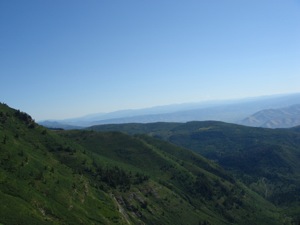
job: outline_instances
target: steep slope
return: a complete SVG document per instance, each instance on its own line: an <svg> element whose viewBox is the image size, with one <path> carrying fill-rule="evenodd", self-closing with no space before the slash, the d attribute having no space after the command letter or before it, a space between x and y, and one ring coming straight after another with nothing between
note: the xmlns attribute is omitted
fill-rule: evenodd
<svg viewBox="0 0 300 225"><path fill-rule="evenodd" d="M284 224L291 224L291 220L285 216L273 205L254 193L238 182L215 164L192 152L152 138L144 136L131 137L120 133L101 133L89 131L51 131L36 125L29 115L0 104L0 193L1 197L0 212L0 223L5 224L180 224Z"/></svg>
<svg viewBox="0 0 300 225"><path fill-rule="evenodd" d="M7 224L128 224L116 209L116 204L108 193L93 187L90 180L63 163L57 158L56 154L77 156L79 161L84 159L83 149L75 144L61 138L52 132L36 125L29 115L22 112L11 109L4 105L0 104L0 175L0 194L1 198L0 211L0 223Z"/></svg>
<svg viewBox="0 0 300 225"><path fill-rule="evenodd" d="M275 109L270 109L262 110L244 119L240 122L240 124L248 126L262 127L273 128L288 128L300 125L300 105L293 105L285 108Z"/></svg>
<svg viewBox="0 0 300 225"><path fill-rule="evenodd" d="M300 134L293 129L271 129L255 128L219 122L208 121L206 122L172 123L160 123L158 127L153 124L130 124L97 126L90 128L96 130L119 130L123 132L134 133L145 133L154 137L169 141L175 144L195 151L210 159L215 161L227 170L232 172L236 177L240 179L250 187L267 199L280 206L285 208L293 215L299 215L300 191ZM155 126L157 129L150 129Z"/></svg>

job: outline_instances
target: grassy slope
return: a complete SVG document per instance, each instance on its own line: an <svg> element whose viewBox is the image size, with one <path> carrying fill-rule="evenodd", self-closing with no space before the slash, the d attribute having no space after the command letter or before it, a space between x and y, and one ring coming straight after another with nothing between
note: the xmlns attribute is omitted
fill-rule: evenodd
<svg viewBox="0 0 300 225"><path fill-rule="evenodd" d="M285 220L289 224L288 218L284 218L274 206L236 181L216 165L196 154L172 145L144 136L132 137L119 133L101 133L86 131L57 132L48 130L35 124L27 114L11 109L0 103L0 223L5 224L175 224L283 224Z"/></svg>

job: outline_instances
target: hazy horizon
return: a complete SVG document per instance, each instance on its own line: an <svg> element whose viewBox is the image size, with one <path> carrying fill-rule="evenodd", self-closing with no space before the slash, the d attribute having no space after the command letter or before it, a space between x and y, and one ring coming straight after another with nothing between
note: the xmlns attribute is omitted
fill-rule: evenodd
<svg viewBox="0 0 300 225"><path fill-rule="evenodd" d="M92 112L87 114L75 116L76 117L58 118L54 119L50 118L48 118L37 120L40 121L58 121L69 120L87 117L95 116L103 114L103 115L108 114L120 112L145 110L162 108L162 109L170 107L174 107L178 106L178 107L187 105L191 106L194 105L194 109L195 109L199 108L196 106L203 106L204 108L211 107L208 105L214 106L218 106L237 103L242 102L246 103L248 101L266 98L271 98L276 97L298 95L300 94L300 92L298 93L284 93L268 95L256 96L251 96L239 98L222 99L202 100L204 101L192 102L173 103L162 105L157 105L139 108L127 108L104 112ZM169 109L168 111L177 112L183 110L189 110L189 107L177 110L173 110L173 111ZM162 111L152 114L162 114L167 113L162 110ZM141 115L145 115L143 112ZM128 116L123 116L126 117Z"/></svg>
<svg viewBox="0 0 300 225"><path fill-rule="evenodd" d="M46 1L31 0L27 1L0 1L0 68L1 78L0 91L1 101L30 114L36 120L73 118L96 113L107 112L130 109L139 109L167 105L208 101L238 99L279 94L300 93L300 2L295 0L231 1L214 0L210 1L139 1L135 0L125 1Z"/></svg>

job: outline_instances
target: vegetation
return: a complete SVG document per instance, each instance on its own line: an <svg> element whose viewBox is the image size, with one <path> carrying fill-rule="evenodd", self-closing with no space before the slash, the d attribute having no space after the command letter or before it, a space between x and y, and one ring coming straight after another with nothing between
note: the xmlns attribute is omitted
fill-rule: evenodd
<svg viewBox="0 0 300 225"><path fill-rule="evenodd" d="M49 130L35 124L29 115L0 104L0 196L1 200L0 211L0 224L181 224L279 224L293 224L292 219L279 209L259 195L252 191L216 164L191 151L151 137L142 135L132 136L117 132L73 131Z"/></svg>
<svg viewBox="0 0 300 225"><path fill-rule="evenodd" d="M299 221L300 189L300 166L299 162L300 158L300 138L299 127L288 129L272 129L254 128L225 123L210 121L204 122L174 123L160 123L156 129L152 129L154 124L134 124L112 125L105 125L92 127L93 130L119 130L130 134L137 133L144 133L192 150L216 162L252 189L271 202L284 209L286 213L294 217L295 221Z"/></svg>

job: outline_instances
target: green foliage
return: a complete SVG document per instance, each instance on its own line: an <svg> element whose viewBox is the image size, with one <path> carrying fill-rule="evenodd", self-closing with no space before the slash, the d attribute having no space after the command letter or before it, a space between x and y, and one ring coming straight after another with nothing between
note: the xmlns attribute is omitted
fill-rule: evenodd
<svg viewBox="0 0 300 225"><path fill-rule="evenodd" d="M50 132L46 134L43 132L45 129L35 124L32 126L27 126L32 123L32 119L24 114L0 105L1 115L5 115L5 122L0 124L0 137L4 137L5 143L0 143L0 197L1 201L0 210L0 223L7 224L126 224L126 222L116 209L116 205L108 193L92 187L92 181L78 173L66 165L60 162L60 156L54 154L54 150L60 149L65 154L75 153L66 150L77 148L76 144L71 143L59 137L54 133ZM78 146L78 156L80 157L80 146Z"/></svg>
<svg viewBox="0 0 300 225"><path fill-rule="evenodd" d="M276 224L289 224L290 218L285 216L273 205L236 180L216 164L191 151L176 146L147 136L130 136L116 132L110 132L102 133L90 131L58 131L46 130L34 123L30 116L0 104L0 214L0 223L7 224L175 224Z"/></svg>

